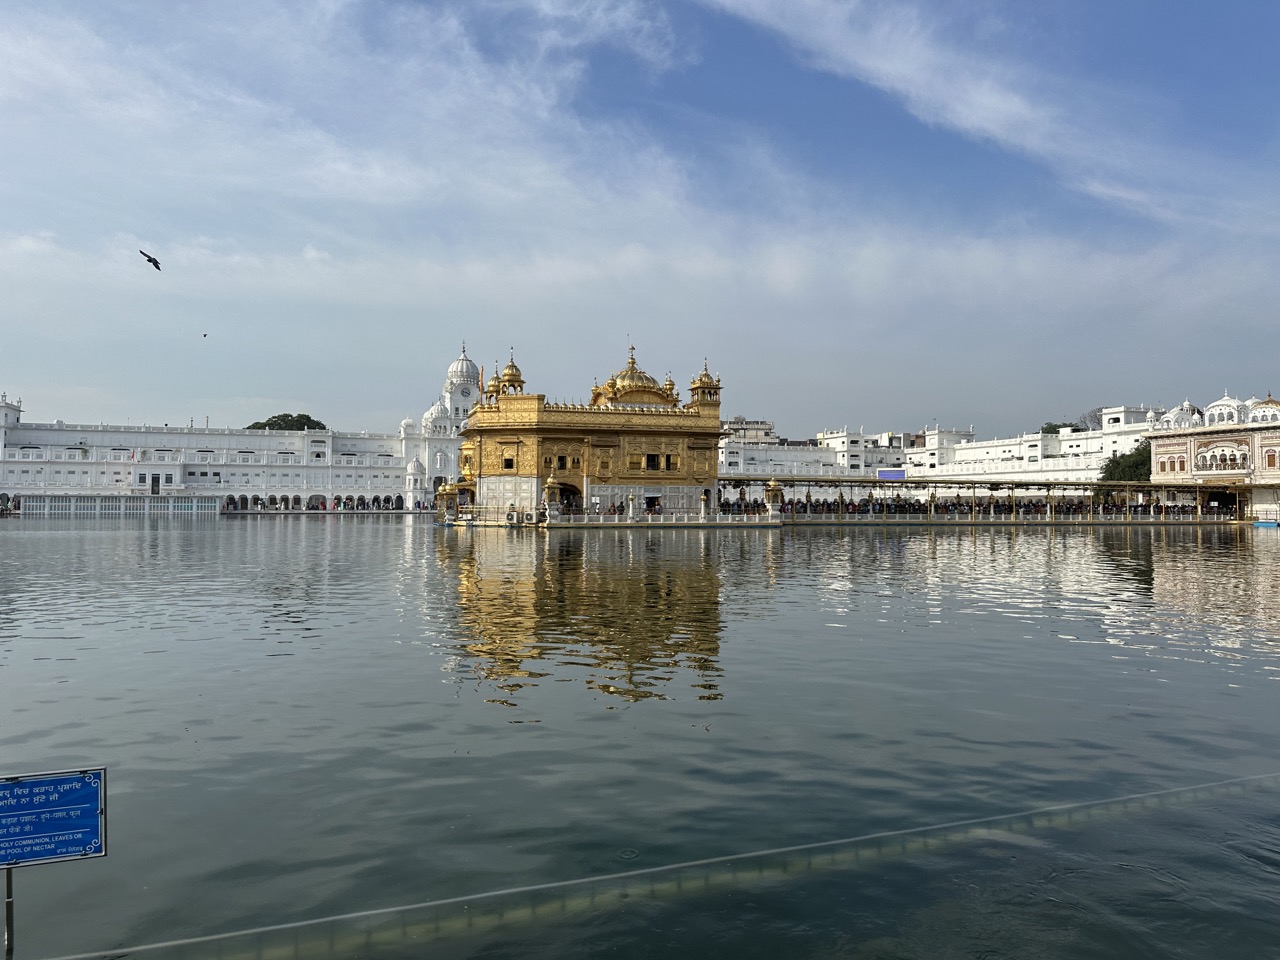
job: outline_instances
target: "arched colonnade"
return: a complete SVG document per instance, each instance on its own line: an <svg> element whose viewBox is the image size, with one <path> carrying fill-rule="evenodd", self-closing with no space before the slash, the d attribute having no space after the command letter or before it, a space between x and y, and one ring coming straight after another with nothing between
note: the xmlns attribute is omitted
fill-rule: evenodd
<svg viewBox="0 0 1280 960"><path fill-rule="evenodd" d="M329 496L314 493L304 501L301 495L243 495L230 495L223 501L224 512L255 511L302 511L325 512L354 511L402 511L406 508L403 494L367 497L363 495Z"/></svg>

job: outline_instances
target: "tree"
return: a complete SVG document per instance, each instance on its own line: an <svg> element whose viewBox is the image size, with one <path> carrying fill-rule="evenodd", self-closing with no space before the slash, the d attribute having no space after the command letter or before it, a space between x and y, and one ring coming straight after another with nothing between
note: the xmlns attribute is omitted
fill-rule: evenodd
<svg viewBox="0 0 1280 960"><path fill-rule="evenodd" d="M1149 440L1144 440L1130 452L1126 454L1113 454L1104 464L1100 478L1103 481L1151 482L1151 452Z"/></svg>
<svg viewBox="0 0 1280 960"><path fill-rule="evenodd" d="M1102 407L1096 407L1080 415L1075 425L1085 430L1099 430L1103 427L1102 420Z"/></svg>
<svg viewBox="0 0 1280 960"><path fill-rule="evenodd" d="M268 430L323 430L328 429L324 423L306 414L279 413L268 418L248 425L245 429Z"/></svg>
<svg viewBox="0 0 1280 960"><path fill-rule="evenodd" d="M1055 434L1062 428L1076 428L1079 426L1078 422L1063 422L1047 421L1040 429L1041 434Z"/></svg>

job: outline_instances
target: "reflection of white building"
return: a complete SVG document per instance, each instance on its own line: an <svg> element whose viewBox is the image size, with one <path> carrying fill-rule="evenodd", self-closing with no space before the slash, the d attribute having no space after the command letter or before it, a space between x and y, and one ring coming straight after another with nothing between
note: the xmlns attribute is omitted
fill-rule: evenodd
<svg viewBox="0 0 1280 960"><path fill-rule="evenodd" d="M157 513L215 513L222 509L404 509L430 500L434 485L457 476L458 432L478 394L480 372L464 351L450 366L440 399L424 416L420 427L407 419L396 434L324 430L282 431L225 428L24 422L21 402L0 394L0 508L19 498L23 514L129 516Z"/></svg>

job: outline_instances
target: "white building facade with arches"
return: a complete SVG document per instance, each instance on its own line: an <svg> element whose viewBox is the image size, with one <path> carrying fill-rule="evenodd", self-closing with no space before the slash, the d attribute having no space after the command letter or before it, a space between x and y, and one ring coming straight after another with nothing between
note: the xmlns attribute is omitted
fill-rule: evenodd
<svg viewBox="0 0 1280 960"><path fill-rule="evenodd" d="M133 516L157 514L201 514L244 511L341 510L404 510L430 506L434 489L447 480L457 480L459 432L480 391L480 369L466 356L465 345L459 357L450 364L440 396L418 423L407 418L396 432L321 430L259 430L186 426L122 425L24 421L22 401L0 393L0 511L19 509L25 515L72 516Z"/></svg>
<svg viewBox="0 0 1280 960"><path fill-rule="evenodd" d="M1199 411L1188 402L1161 418L1151 434L1151 482L1189 483L1207 487L1248 491L1253 514L1261 519L1276 520L1280 515L1280 403L1269 392L1265 398L1236 399L1224 390L1224 396Z"/></svg>

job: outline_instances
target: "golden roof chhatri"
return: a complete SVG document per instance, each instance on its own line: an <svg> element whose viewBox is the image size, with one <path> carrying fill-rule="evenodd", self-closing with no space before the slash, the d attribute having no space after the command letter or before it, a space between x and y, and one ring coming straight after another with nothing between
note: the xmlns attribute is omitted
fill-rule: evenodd
<svg viewBox="0 0 1280 960"><path fill-rule="evenodd" d="M595 387L592 392L592 403L596 405L611 403L639 405L675 406L678 401L673 384L668 377L668 384L664 386L637 365L635 358L635 348L633 344L629 349L629 359L624 369L611 375L602 387Z"/></svg>
<svg viewBox="0 0 1280 960"><path fill-rule="evenodd" d="M511 356L509 362L503 370L501 377L501 382L504 387L508 388L513 392L523 392L524 382L520 368L515 364L514 357L514 348L512 348Z"/></svg>
<svg viewBox="0 0 1280 960"><path fill-rule="evenodd" d="M704 358L704 366L700 374L691 381L691 388L696 389L702 387L719 387L721 384L719 377L713 377L709 372L706 360Z"/></svg>

